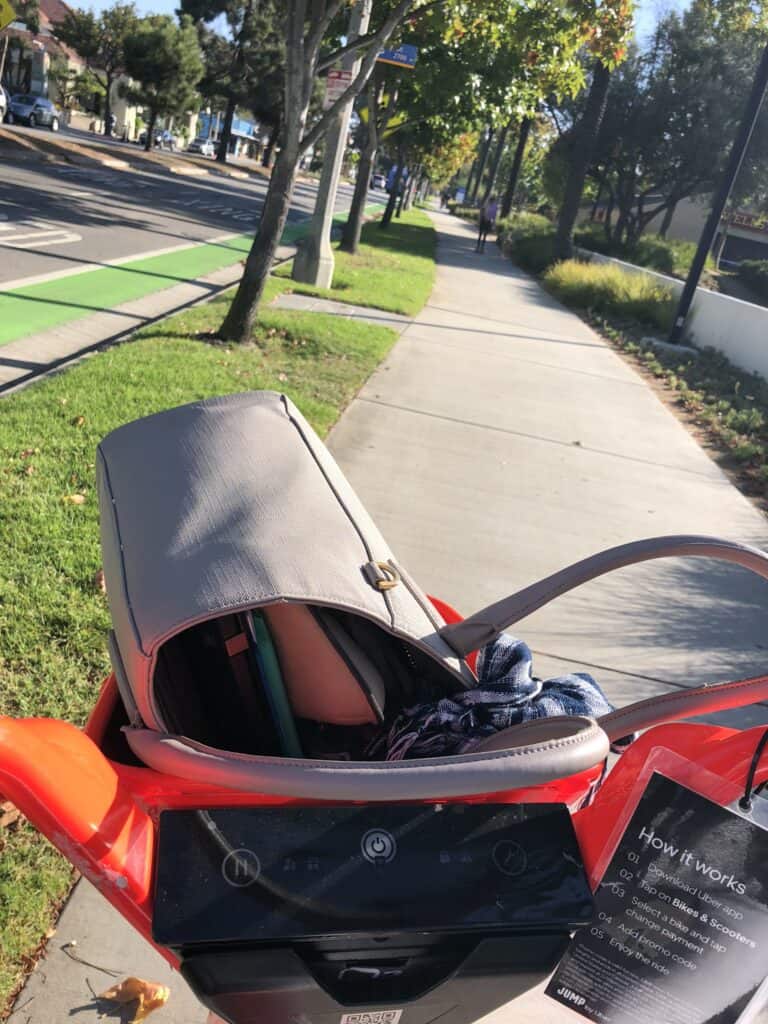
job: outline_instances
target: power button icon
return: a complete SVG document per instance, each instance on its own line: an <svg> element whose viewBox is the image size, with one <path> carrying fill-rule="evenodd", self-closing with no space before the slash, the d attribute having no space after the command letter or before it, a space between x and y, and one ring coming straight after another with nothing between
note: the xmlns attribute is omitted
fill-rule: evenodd
<svg viewBox="0 0 768 1024"><path fill-rule="evenodd" d="M374 864L386 864L393 860L397 851L397 846L394 836L384 829L370 829L363 837L361 843L361 851L366 860Z"/></svg>

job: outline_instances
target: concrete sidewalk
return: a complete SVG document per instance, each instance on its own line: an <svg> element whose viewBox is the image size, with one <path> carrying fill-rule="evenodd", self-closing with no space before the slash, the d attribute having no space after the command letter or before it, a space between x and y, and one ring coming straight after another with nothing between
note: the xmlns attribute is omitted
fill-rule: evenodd
<svg viewBox="0 0 768 1024"><path fill-rule="evenodd" d="M426 589L468 612L583 556L610 545L656 534L710 532L768 547L768 524L750 503L743 498L642 379L592 331L490 247L484 255L475 254L471 227L448 216L434 215L440 233L438 281L430 301L331 433L331 447L402 561ZM766 669L764 617L768 586L731 567L674 560L630 569L584 587L520 623L519 631L536 651L539 675L585 668L596 676L616 703ZM48 1024L74 1017L83 1023L98 1019L89 988L101 992L111 980L99 967L165 981L169 970L87 886L81 883L64 912L45 959L20 996L14 1022ZM485 1020L490 1024L564 1024L582 1019L548 1000L538 990ZM152 1019L159 1024L201 1024L205 1017L180 978L173 977L171 1002ZM768 720L768 709L760 707L725 717L741 725ZM77 955L96 967L73 962L60 947L75 938Z"/></svg>

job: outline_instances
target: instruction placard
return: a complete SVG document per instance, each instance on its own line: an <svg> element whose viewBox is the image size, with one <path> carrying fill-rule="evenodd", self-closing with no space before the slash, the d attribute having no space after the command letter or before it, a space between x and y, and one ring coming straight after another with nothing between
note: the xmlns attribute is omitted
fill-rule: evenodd
<svg viewBox="0 0 768 1024"><path fill-rule="evenodd" d="M578 932L546 990L548 995L592 1021L602 1024L736 1024L746 1024L765 1002L763 982L768 974L768 831L660 775L653 774L596 893L593 924Z"/></svg>

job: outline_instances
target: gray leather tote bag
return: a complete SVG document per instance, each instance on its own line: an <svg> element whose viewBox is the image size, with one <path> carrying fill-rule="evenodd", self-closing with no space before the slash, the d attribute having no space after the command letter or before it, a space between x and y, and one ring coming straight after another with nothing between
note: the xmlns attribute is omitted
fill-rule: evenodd
<svg viewBox="0 0 768 1024"><path fill-rule="evenodd" d="M288 398L272 392L249 392L194 403L127 424L107 436L99 447L97 468L105 578L113 625L109 650L131 724L126 737L137 756L150 767L177 776L260 793L323 799L425 799L486 793L537 785L588 769L605 759L610 740L653 724L768 698L768 677L687 691L626 707L598 722L573 716L539 720L509 729L460 756L385 763L353 762L268 756L215 747L173 725L186 694L161 669L164 650L202 623L262 608L281 646L281 658L293 676L287 689L296 710L311 717L328 711L330 721L365 722L368 707L378 707L388 674L373 664L375 647L395 654L435 691L447 694L476 683L465 656L532 611L575 586L612 569L654 557L688 556L726 559L768 579L768 558L757 549L711 538L689 537L656 538L602 552L527 588L454 625L448 626L398 561L324 445ZM345 650L337 637L320 632L308 609L363 624L370 649ZM344 690L345 679L366 674L368 705Z"/></svg>

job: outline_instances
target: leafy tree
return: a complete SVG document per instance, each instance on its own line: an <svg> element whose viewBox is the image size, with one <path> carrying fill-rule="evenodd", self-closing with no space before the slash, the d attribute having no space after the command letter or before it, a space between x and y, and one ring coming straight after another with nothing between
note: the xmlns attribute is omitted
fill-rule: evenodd
<svg viewBox="0 0 768 1024"><path fill-rule="evenodd" d="M62 42L76 51L85 61L88 68L104 90L105 100L104 133L109 134L111 127L111 105L113 84L126 70L125 48L126 40L137 30L138 16L134 4L117 1L99 14L79 8L68 10L63 19L54 26L56 37Z"/></svg>
<svg viewBox="0 0 768 1024"><path fill-rule="evenodd" d="M544 166L554 142L555 130L549 118L539 113L533 117L526 117L516 127L516 145L503 158L499 171L499 179L506 182L506 188L501 201L501 216L507 216L513 205L540 207L548 204L549 197L544 187Z"/></svg>
<svg viewBox="0 0 768 1024"><path fill-rule="evenodd" d="M145 107L149 113L145 150L152 148L157 118L185 113L197 104L196 86L203 74L204 69L198 43L198 36L191 19L183 14L179 24L168 15L151 15L140 20L135 31L124 41L125 70L137 84L129 89L128 94L132 101Z"/></svg>
<svg viewBox="0 0 768 1024"><path fill-rule="evenodd" d="M25 38L14 33L7 28L0 37L0 81L5 81L11 91L28 91L31 81L31 62L33 54ZM38 0L14 0L14 9L17 21L24 25L33 36L39 32L39 7Z"/></svg>
<svg viewBox="0 0 768 1024"><path fill-rule="evenodd" d="M217 156L219 162L226 162L235 111L240 107L251 110L260 121L271 126L279 125L282 117L283 70L285 57L281 18L277 0L182 0L181 11L188 14L197 22L205 61L205 73L200 85L201 94L214 101L223 102L225 113ZM210 23L224 17L229 32L225 37L209 27Z"/></svg>
<svg viewBox="0 0 768 1024"><path fill-rule="evenodd" d="M400 123L394 122L391 134L413 152L408 162L424 157L467 131L476 132L484 125L486 134L467 184L467 195L475 198L483 186L486 194L492 186L504 155L507 131L530 108L535 108L545 89L572 93L583 84L583 71L576 57L585 36L583 21L587 0L569 6L553 4L550 0L531 0L526 6L504 0L487 0L471 9L472 18L467 17L467 4L428 9L408 39L419 46L419 58L415 71L402 78L398 107L405 113ZM488 181L482 186L487 167Z"/></svg>
<svg viewBox="0 0 768 1024"><path fill-rule="evenodd" d="M39 16L39 0L14 0L13 5L18 21L24 24L29 32L35 35L39 32L40 27Z"/></svg>
<svg viewBox="0 0 768 1024"><path fill-rule="evenodd" d="M582 115L571 136L567 175L555 233L554 250L556 258L567 260L573 253L573 234L588 170L591 163L607 99L611 70L622 62L626 54L627 39L631 30L633 10L631 0L620 0L617 6L603 5L598 6L590 23L588 48L595 58L591 78L591 82Z"/></svg>
<svg viewBox="0 0 768 1024"><path fill-rule="evenodd" d="M339 35L335 22L345 6L344 0L316 0L311 5L304 0L285 0L282 5L286 53L284 75L284 120L280 150L271 177L258 230L247 259L243 276L227 315L219 330L220 336L230 341L247 342L251 336L253 322L284 226L300 160L303 154L321 138L343 107L363 89L371 73L377 56L401 21L418 0L397 0L376 30L328 53L329 42ZM344 92L321 116L309 121L310 107L320 72L332 66L342 54L354 49L361 53L360 71Z"/></svg>
<svg viewBox="0 0 768 1024"><path fill-rule="evenodd" d="M52 60L48 75L49 82L55 86L58 103L65 112L70 112L80 96L87 94L103 93L101 85L89 69L84 71L71 67L64 58L57 57Z"/></svg>
<svg viewBox="0 0 768 1024"><path fill-rule="evenodd" d="M476 133L468 131L459 134L423 156L424 168L432 184L438 187L446 185L471 158L476 148L477 142L477 137Z"/></svg>
<svg viewBox="0 0 768 1024"><path fill-rule="evenodd" d="M665 234L679 200L712 191L720 180L729 148L722 143L735 135L753 72L763 46L762 17L757 8L729 0L697 0L682 17L674 14L664 17L645 50L632 46L624 63L614 71L589 173L599 195L606 203L605 229L607 243L617 249L632 244L654 219L662 215L660 234ZM768 114L760 119L734 193L734 201L756 200L768 193ZM549 163L550 188L563 154L574 141L573 128L554 146Z"/></svg>
<svg viewBox="0 0 768 1024"><path fill-rule="evenodd" d="M358 251L365 208L371 176L374 168L380 139L396 102L396 91L386 96L381 74L375 69L367 85L366 103L360 110L362 143L355 182L355 188L347 220L344 225L340 247L344 251L354 254Z"/></svg>
<svg viewBox="0 0 768 1024"><path fill-rule="evenodd" d="M574 129L570 139L566 175L563 188L563 197L556 228L554 248L555 256L559 259L569 259L573 253L573 234L584 189L585 182L596 144L599 130L606 104L611 69L599 58L594 65L591 83L582 119Z"/></svg>

